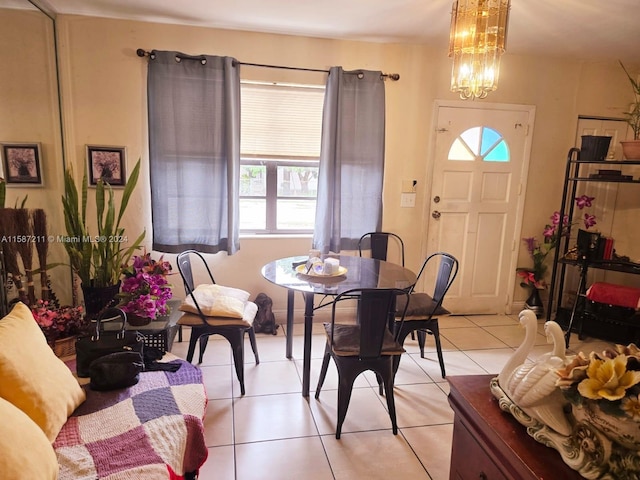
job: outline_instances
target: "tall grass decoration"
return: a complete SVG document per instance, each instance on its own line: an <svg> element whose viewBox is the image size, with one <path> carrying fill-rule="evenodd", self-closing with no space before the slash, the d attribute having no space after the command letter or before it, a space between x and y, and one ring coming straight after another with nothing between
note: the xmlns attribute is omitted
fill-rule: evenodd
<svg viewBox="0 0 640 480"><path fill-rule="evenodd" d="M0 211L0 231L6 236L9 241L3 243L3 250L5 263L7 272L11 275L11 279L17 290L18 294L18 299L25 304L29 304L28 298L22 282L22 277L19 266L18 261L17 243L14 241L17 235L15 213L16 209L10 208L2 208Z"/></svg>
<svg viewBox="0 0 640 480"><path fill-rule="evenodd" d="M32 226L28 209L21 208L15 210L15 220L17 232L16 243L17 250L22 260L23 265L27 282L27 291L28 305L35 305L36 299L33 272L33 241L32 243L33 233Z"/></svg>
<svg viewBox="0 0 640 480"><path fill-rule="evenodd" d="M50 292L47 269L48 241L47 223L46 214L43 209L34 209L31 213L33 229L33 232L38 259L40 272L41 294L41 299L46 302L50 297Z"/></svg>

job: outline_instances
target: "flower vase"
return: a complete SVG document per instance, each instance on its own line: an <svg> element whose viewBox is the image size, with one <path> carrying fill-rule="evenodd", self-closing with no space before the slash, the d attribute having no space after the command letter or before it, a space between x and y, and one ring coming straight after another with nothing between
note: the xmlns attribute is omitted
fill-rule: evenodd
<svg viewBox="0 0 640 480"><path fill-rule="evenodd" d="M84 299L87 319L94 320L104 308L115 305L116 297L120 289L120 281L117 284L104 287L87 286L83 284L81 285Z"/></svg>
<svg viewBox="0 0 640 480"><path fill-rule="evenodd" d="M533 287L531 287L529 296L525 302L525 308L531 310L535 313L537 318L543 317L544 313L544 305L540 296L540 289Z"/></svg>
<svg viewBox="0 0 640 480"><path fill-rule="evenodd" d="M640 420L631 416L617 405L611 404L606 409L602 408L600 401L587 400L578 404L571 402L572 409L571 410L572 415L577 421L591 425L601 432L610 440L629 450L636 451L640 450Z"/></svg>
<svg viewBox="0 0 640 480"><path fill-rule="evenodd" d="M131 313L127 313L127 323L132 326L136 326L136 327L148 325L150 322L151 324L152 319L148 317L142 317L138 315Z"/></svg>

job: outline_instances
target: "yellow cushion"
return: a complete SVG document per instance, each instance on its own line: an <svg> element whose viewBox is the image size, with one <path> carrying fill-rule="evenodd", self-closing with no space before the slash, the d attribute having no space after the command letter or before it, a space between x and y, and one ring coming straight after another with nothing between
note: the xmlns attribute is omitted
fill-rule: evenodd
<svg viewBox="0 0 640 480"><path fill-rule="evenodd" d="M245 303L248 301L250 294L244 290L213 284L198 285L193 292L196 301L202 312L206 316L236 318L240 319L243 318ZM190 313L199 314L191 295L187 295L186 299L178 309Z"/></svg>
<svg viewBox="0 0 640 480"><path fill-rule="evenodd" d="M39 427L22 411L4 399L0 398L0 452L0 475L5 480L21 480L25 479L56 480L58 473L58 464L55 452L50 442Z"/></svg>
<svg viewBox="0 0 640 480"><path fill-rule="evenodd" d="M52 443L69 416L85 399L85 394L70 370L53 352L47 343L44 335L36 323L29 308L21 303L17 303L9 314L0 321L0 396L13 404L29 416L43 431Z"/></svg>
<svg viewBox="0 0 640 480"><path fill-rule="evenodd" d="M244 305L243 314L241 318L220 317L212 316L206 316L205 318L207 323L212 326L238 325L239 326L250 327L257 313L258 308L255 303L247 301ZM203 323L201 318L198 314L188 313L184 313L177 322L181 325L194 326L202 325Z"/></svg>

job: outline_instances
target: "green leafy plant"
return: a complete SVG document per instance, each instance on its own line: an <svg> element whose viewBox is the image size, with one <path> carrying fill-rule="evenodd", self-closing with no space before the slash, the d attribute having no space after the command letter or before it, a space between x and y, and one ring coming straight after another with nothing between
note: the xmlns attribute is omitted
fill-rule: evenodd
<svg viewBox="0 0 640 480"><path fill-rule="evenodd" d="M631 105L630 110L624 113L626 120L633 132L633 140L640 140L640 82L636 81L629 72L621 61L619 62L629 80L633 90L635 100Z"/></svg>
<svg viewBox="0 0 640 480"><path fill-rule="evenodd" d="M128 263L135 250L139 249L146 233L144 231L130 244L120 221L125 212L132 193L137 183L140 169L140 160L138 160L128 180L116 216L116 204L112 187L102 180L98 180L95 191L97 235L90 234L86 221L86 212L88 193L87 169L85 168L80 193L76 187L71 169L65 171L65 193L62 199L67 236L63 242L69 256L71 267L85 286L103 287L118 284L122 266Z"/></svg>

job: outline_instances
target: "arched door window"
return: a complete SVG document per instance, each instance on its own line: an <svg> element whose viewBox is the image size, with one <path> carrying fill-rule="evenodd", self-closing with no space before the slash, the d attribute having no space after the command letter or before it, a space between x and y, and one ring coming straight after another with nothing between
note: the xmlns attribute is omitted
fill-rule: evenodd
<svg viewBox="0 0 640 480"><path fill-rule="evenodd" d="M449 151L448 160L459 161L473 161L477 160L489 162L509 162L510 158L508 146L500 133L492 128L484 126L477 126L469 129L463 132L453 143Z"/></svg>

